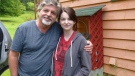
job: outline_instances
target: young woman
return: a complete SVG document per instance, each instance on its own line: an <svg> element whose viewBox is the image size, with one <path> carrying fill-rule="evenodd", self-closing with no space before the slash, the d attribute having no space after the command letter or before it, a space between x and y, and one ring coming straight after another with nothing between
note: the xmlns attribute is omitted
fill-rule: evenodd
<svg viewBox="0 0 135 76"><path fill-rule="evenodd" d="M75 14L75 12L72 8L68 7L64 8L62 8L62 11L60 13L60 17L59 15L58 21L63 29L63 33L59 39L59 41L57 45L56 50L54 54L53 61L54 61L53 67L54 73L53 71L53 76L88 76L91 70L91 57L89 53L84 50L84 46L86 45L86 40L83 35L75 31L74 30L77 24L77 18Z"/></svg>

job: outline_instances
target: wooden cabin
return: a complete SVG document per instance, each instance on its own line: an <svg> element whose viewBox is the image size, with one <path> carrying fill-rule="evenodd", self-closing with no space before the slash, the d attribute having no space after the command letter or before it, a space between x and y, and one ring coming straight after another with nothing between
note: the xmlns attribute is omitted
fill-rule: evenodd
<svg viewBox="0 0 135 76"><path fill-rule="evenodd" d="M101 8L102 13L101 17L102 21L102 29L100 33L103 37L102 39L103 43L103 65L104 66L93 69L91 74L89 76L135 76L135 0L59 0L63 7L72 7L76 10L82 9L99 6L105 5L105 6ZM78 16L78 18L81 18L85 24L87 24L88 29L88 33L92 33L91 32L90 28L92 28L92 25L89 24L89 19L88 15L87 17L82 16ZM86 32L85 28L83 26L78 26L78 28L79 30L78 31ZM102 71L105 74L103 75L102 75ZM80 25L84 24L80 22ZM93 35L90 35L90 39L92 36ZM83 28L81 29L80 30L79 28ZM88 25L89 25L91 26L89 27ZM102 48L102 45L100 45L101 46ZM79 23L77 24L79 25ZM95 45L94 46L95 48Z"/></svg>

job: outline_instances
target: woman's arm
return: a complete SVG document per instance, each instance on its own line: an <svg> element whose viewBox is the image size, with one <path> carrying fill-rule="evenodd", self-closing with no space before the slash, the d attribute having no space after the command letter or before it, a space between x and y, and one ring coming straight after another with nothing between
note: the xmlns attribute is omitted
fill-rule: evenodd
<svg viewBox="0 0 135 76"><path fill-rule="evenodd" d="M79 53L81 57L81 64L82 68L80 70L75 76L88 76L91 70L91 64L92 66L91 61L91 55L87 52L86 51L85 49L84 51L84 47L86 44L86 40L84 39L86 38L82 39Z"/></svg>

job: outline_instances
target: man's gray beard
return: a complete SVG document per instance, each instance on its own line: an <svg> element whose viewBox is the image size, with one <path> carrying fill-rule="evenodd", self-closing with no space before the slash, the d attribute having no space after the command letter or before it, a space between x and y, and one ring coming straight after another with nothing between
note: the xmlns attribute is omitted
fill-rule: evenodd
<svg viewBox="0 0 135 76"><path fill-rule="evenodd" d="M47 21L43 19L42 18L42 23L46 26L47 26L51 25L51 21Z"/></svg>

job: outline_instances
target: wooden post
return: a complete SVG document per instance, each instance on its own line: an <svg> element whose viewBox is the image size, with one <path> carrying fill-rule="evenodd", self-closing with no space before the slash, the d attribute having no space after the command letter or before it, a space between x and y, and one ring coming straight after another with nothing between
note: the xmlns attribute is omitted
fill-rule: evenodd
<svg viewBox="0 0 135 76"><path fill-rule="evenodd" d="M36 15L37 11L35 10L37 10L37 6L40 4L41 0L36 1L38 0L34 0L34 12L35 18L36 20Z"/></svg>
<svg viewBox="0 0 135 76"><path fill-rule="evenodd" d="M36 8L37 4L36 6L36 0L34 0L34 15L36 20Z"/></svg>

